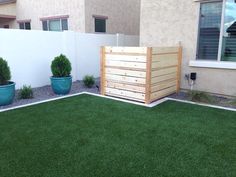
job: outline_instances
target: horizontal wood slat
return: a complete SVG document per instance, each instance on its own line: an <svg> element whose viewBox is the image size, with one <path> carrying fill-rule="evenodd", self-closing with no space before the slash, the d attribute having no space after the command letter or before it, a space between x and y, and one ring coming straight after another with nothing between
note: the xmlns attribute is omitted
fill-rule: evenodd
<svg viewBox="0 0 236 177"><path fill-rule="evenodd" d="M177 66L178 64L178 60L176 59L171 58L171 59L160 61L162 62L153 62L152 65L152 69L153 69L160 68L158 69L165 67L173 66Z"/></svg>
<svg viewBox="0 0 236 177"><path fill-rule="evenodd" d="M177 84L177 80L169 80L161 82L160 82L154 85L152 85L151 90L152 93L155 92L166 89L170 87L176 86Z"/></svg>
<svg viewBox="0 0 236 177"><path fill-rule="evenodd" d="M173 61L178 60L178 54L166 54L162 55L153 55L152 58L152 62L161 62L169 60L168 61L170 60Z"/></svg>
<svg viewBox="0 0 236 177"><path fill-rule="evenodd" d="M159 54L174 53L178 53L179 47L153 47L152 50L152 54L154 54L155 56L155 54L159 55Z"/></svg>
<svg viewBox="0 0 236 177"><path fill-rule="evenodd" d="M117 55L119 54L115 55L111 54L106 54L106 60L119 61L134 62L141 62L146 63L146 57L144 56L138 56L132 55L134 56L129 55L131 56L123 55Z"/></svg>
<svg viewBox="0 0 236 177"><path fill-rule="evenodd" d="M145 93L145 85L133 85L125 83L119 83L111 81L106 81L105 83L105 87L116 89L120 89L124 90L137 92L144 93Z"/></svg>
<svg viewBox="0 0 236 177"><path fill-rule="evenodd" d="M125 53L132 53L143 54L147 54L147 47L106 47L105 50L106 53L124 53L125 56Z"/></svg>
<svg viewBox="0 0 236 177"><path fill-rule="evenodd" d="M151 100L153 101L164 97L168 95L172 94L176 92L176 86L174 86L169 88L156 92L152 93L151 96Z"/></svg>
<svg viewBox="0 0 236 177"><path fill-rule="evenodd" d="M122 90L118 89L107 88L105 89L107 94L110 95L117 95L130 98L134 98L138 100L143 101L145 100L145 94L135 92Z"/></svg>
<svg viewBox="0 0 236 177"><path fill-rule="evenodd" d="M177 74L176 73L172 73L174 74L170 74L157 77L153 78L152 79L151 84L155 84L159 82L165 81L166 80L177 79Z"/></svg>
<svg viewBox="0 0 236 177"><path fill-rule="evenodd" d="M123 76L108 74L106 74L106 80L109 81L109 80L114 81L132 83L141 84L145 84L146 80L145 78L139 78L133 77Z"/></svg>
<svg viewBox="0 0 236 177"><path fill-rule="evenodd" d="M105 65L108 66L122 67L127 68L132 68L141 69L145 69L146 67L146 63L129 62L120 61L116 61L106 60Z"/></svg>
<svg viewBox="0 0 236 177"><path fill-rule="evenodd" d="M136 77L141 78L145 78L146 76L146 72L142 71L136 71L128 70L120 69L110 68L106 68L105 70L106 74L120 75L125 76Z"/></svg>
<svg viewBox="0 0 236 177"><path fill-rule="evenodd" d="M166 75L174 73L178 74L177 73L177 67L171 67L169 68L160 69L156 70L153 70L151 74L153 79L153 77L154 77L163 76L161 75Z"/></svg>

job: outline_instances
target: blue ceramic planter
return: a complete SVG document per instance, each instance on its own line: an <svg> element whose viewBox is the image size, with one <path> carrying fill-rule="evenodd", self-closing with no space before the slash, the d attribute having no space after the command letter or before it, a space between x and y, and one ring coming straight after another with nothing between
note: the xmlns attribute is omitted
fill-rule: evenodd
<svg viewBox="0 0 236 177"><path fill-rule="evenodd" d="M10 81L8 85L6 85L0 86L0 106L3 106L8 105L12 103L15 95L15 83L11 82Z"/></svg>
<svg viewBox="0 0 236 177"><path fill-rule="evenodd" d="M51 85L53 90L55 94L60 95L64 95L69 93L71 89L72 81L72 77L51 77Z"/></svg>

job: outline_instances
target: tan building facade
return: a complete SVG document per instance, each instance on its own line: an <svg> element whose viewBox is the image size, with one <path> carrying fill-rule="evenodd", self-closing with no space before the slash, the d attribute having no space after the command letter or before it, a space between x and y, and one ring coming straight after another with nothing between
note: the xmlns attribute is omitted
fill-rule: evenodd
<svg viewBox="0 0 236 177"><path fill-rule="evenodd" d="M27 28L30 22L30 28L34 30L57 29L61 26L60 30L64 29L69 30L80 32L87 32L92 33L96 32L96 28L104 30L100 32L105 32L110 34L121 33L132 35L139 35L140 19L140 0L131 0L127 1L123 0L57 0L42 0L38 1L28 0L24 0L10 1L10 3L2 3L2 5L0 0L0 27L3 28L8 26L10 28ZM56 20L61 21L56 24ZM99 26L95 27L95 22ZM19 26L21 22L22 26ZM10 19L6 17L11 17ZM97 22L94 21L97 19ZM8 0L1 0L6 1Z"/></svg>
<svg viewBox="0 0 236 177"><path fill-rule="evenodd" d="M193 89L202 91L226 95L236 96L236 36L235 20L236 22L236 4L234 0L225 0L221 1L209 0L162 0L158 1L146 0L141 0L141 16L140 39L141 46L176 46L181 42L183 49L183 58L181 82L181 88L186 89L190 88L189 84L186 78L186 74L193 72L197 72L197 79ZM213 39L218 42L212 43ZM233 7L234 11L230 11Z"/></svg>
<svg viewBox="0 0 236 177"><path fill-rule="evenodd" d="M86 32L94 32L94 17L101 15L105 18L107 18L107 32L110 33L124 33L130 35L139 35L140 23L140 0L85 0L85 20L86 22L85 26Z"/></svg>

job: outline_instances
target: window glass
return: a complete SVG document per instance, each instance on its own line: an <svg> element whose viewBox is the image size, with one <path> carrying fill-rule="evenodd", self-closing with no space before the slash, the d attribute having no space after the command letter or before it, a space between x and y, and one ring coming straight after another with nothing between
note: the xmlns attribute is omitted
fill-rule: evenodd
<svg viewBox="0 0 236 177"><path fill-rule="evenodd" d="M43 26L43 30L45 31L48 31L48 21L44 21L42 22Z"/></svg>
<svg viewBox="0 0 236 177"><path fill-rule="evenodd" d="M222 12L222 2L214 2L210 3L203 3L201 4L200 17L200 22L198 42L198 52L197 59L210 60L217 60L218 56L219 43L220 35L221 22Z"/></svg>
<svg viewBox="0 0 236 177"><path fill-rule="evenodd" d="M68 20L66 19L62 19L61 23L62 21L62 30L68 30Z"/></svg>
<svg viewBox="0 0 236 177"><path fill-rule="evenodd" d="M61 25L60 20L53 20L49 21L49 31L61 31Z"/></svg>
<svg viewBox="0 0 236 177"><path fill-rule="evenodd" d="M95 32L101 32L105 33L106 31L106 19L96 19L95 17Z"/></svg>
<svg viewBox="0 0 236 177"><path fill-rule="evenodd" d="M224 61L236 61L236 1L234 0L226 0L225 12L224 17L224 25L223 34L221 60Z"/></svg>
<svg viewBox="0 0 236 177"><path fill-rule="evenodd" d="M19 23L19 28L21 29L25 29L24 24L25 23Z"/></svg>
<svg viewBox="0 0 236 177"><path fill-rule="evenodd" d="M25 25L25 29L27 30L31 30L31 26L30 22L26 22Z"/></svg>

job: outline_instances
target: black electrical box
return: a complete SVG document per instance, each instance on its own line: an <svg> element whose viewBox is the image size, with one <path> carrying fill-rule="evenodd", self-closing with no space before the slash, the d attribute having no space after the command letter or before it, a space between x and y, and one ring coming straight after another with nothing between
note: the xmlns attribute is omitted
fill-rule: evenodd
<svg viewBox="0 0 236 177"><path fill-rule="evenodd" d="M190 75L190 79L194 81L197 79L197 73L191 73Z"/></svg>

